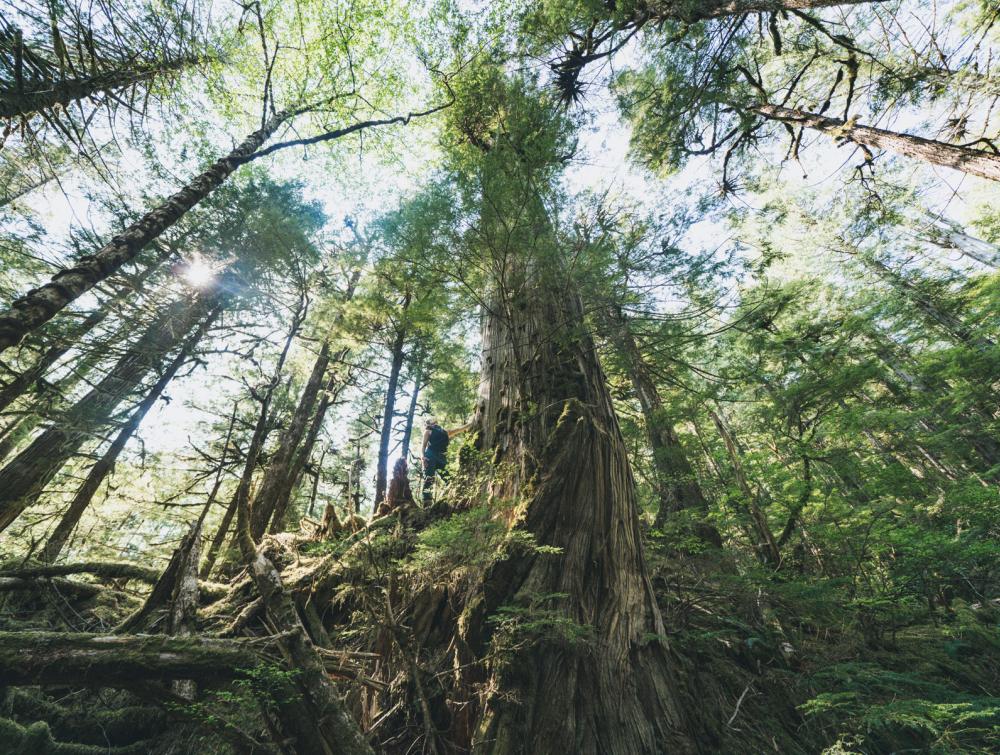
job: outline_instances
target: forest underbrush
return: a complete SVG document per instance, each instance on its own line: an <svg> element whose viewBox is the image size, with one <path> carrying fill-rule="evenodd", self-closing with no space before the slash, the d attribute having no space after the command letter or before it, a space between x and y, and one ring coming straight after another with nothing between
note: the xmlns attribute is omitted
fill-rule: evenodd
<svg viewBox="0 0 1000 755"><path fill-rule="evenodd" d="M654 531L645 544L667 635L649 640L666 644L677 667L704 752L765 753L995 752L1000 745L1000 643L997 638L1000 601L969 602L957 597L941 606L859 597L842 580L714 566L711 552L681 557L664 547L662 534ZM186 538L163 574L134 563L69 563L53 566L29 560L7 560L0 569L4 593L0 624L0 671L5 679L33 677L46 686L10 684L4 688L0 729L6 752L75 754L281 752L280 709L302 691L298 671L284 659L274 636L284 631L268 619L255 583L233 553L213 581L201 581L194 606L182 594ZM526 645L544 642L549 649L593 643L586 628L547 608L554 595L502 607L486 620L491 652L463 667L463 648L485 575L497 561L529 551L559 555L508 528L498 506L463 504L458 511L443 501L423 509L412 503L369 522L304 525L302 533L269 537L261 548L276 568L314 647L369 741L378 752L460 752L464 710L476 706L487 667L501 666ZM169 636L180 602L189 604L189 632Z"/></svg>

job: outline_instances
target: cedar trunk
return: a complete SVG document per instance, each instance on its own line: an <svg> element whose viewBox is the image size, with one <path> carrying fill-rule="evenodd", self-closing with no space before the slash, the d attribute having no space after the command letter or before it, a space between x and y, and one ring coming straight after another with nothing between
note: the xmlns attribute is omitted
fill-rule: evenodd
<svg viewBox="0 0 1000 755"><path fill-rule="evenodd" d="M509 663L490 670L474 743L475 751L494 753L574 752L578 754L688 752L696 750L688 732L661 619L643 558L633 478L605 379L592 341L584 326L582 304L563 284L526 290L517 301L497 302L484 318L482 390L478 417L482 448L491 451L501 482L493 493L517 497L514 526L533 535L537 544L559 548L559 554L518 553L492 568L485 579L483 601L474 610L465 639L480 658L490 647L490 624L485 619L504 605L533 606L544 595L543 607L582 630L583 639L567 640L549 634L514 651Z"/></svg>

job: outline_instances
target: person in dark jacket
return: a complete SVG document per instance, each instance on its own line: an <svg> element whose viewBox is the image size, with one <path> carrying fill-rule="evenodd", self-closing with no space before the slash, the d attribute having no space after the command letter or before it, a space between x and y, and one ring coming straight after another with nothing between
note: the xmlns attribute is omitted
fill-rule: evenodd
<svg viewBox="0 0 1000 755"><path fill-rule="evenodd" d="M422 442L423 468L424 475L423 498L424 503L429 503L432 498L435 475L441 475L442 479L446 479L447 450L451 438L470 429L472 423L450 430L445 429L439 425L435 416L427 419Z"/></svg>

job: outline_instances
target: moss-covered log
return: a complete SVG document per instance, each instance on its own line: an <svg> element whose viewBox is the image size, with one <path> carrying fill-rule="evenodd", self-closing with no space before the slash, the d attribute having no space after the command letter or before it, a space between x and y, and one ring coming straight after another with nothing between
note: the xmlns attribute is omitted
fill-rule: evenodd
<svg viewBox="0 0 1000 755"><path fill-rule="evenodd" d="M50 632L0 632L0 685L50 685L59 684L125 687L156 680L177 679L192 679L202 684L214 685L243 677L256 665L270 661L260 653L261 644L247 641L211 639L198 637L180 638L161 636L137 636Z"/></svg>

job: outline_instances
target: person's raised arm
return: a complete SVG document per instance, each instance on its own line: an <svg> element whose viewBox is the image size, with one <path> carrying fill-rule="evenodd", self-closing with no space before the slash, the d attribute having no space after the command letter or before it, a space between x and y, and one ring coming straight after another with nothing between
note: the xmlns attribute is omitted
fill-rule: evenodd
<svg viewBox="0 0 1000 755"><path fill-rule="evenodd" d="M426 452L427 448L430 438L431 432L428 426L424 431L422 439L421 452L422 454Z"/></svg>
<svg viewBox="0 0 1000 755"><path fill-rule="evenodd" d="M447 431L449 439L455 436L465 432L469 430L473 426L473 422L470 422L462 426L454 429L448 430Z"/></svg>

